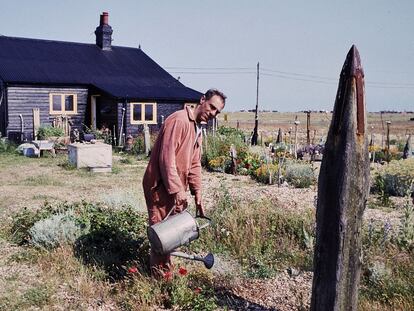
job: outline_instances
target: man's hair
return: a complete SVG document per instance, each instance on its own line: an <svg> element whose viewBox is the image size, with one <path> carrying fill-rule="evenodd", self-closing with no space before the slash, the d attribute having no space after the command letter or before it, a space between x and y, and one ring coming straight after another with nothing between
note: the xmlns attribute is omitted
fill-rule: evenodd
<svg viewBox="0 0 414 311"><path fill-rule="evenodd" d="M213 88L208 90L207 91L204 95L205 99L207 100L211 99L214 95L220 96L222 99L224 104L227 97L220 91L216 89Z"/></svg>

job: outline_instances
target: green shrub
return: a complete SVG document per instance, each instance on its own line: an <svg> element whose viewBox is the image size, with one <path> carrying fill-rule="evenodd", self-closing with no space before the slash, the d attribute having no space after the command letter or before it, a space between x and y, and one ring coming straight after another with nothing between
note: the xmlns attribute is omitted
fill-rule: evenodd
<svg viewBox="0 0 414 311"><path fill-rule="evenodd" d="M107 273L108 278L115 279L126 275L125 266L131 261L137 261L142 263L142 267L146 268L148 257L149 245L146 237L147 215L130 206L110 207L97 203L77 202L79 203L65 203L54 205L47 204L38 210L32 211L25 209L13 216L13 222L9 234L10 239L20 244L27 244L34 238L38 246L53 247L64 242L72 242L76 240L74 247L76 256L81 258L84 263L98 265ZM62 215L66 215L70 212L70 222ZM80 234L77 228L81 228Z"/></svg>
<svg viewBox="0 0 414 311"><path fill-rule="evenodd" d="M277 183L278 171L278 165L274 164L263 164L253 172L252 175L256 180L262 183L266 184L270 184Z"/></svg>
<svg viewBox="0 0 414 311"><path fill-rule="evenodd" d="M412 185L414 181L414 157L409 159L392 161L387 165L380 167L377 172L374 172L373 177L374 180L373 183L372 191L378 193L385 195L392 196L405 196L406 192L411 190Z"/></svg>
<svg viewBox="0 0 414 311"><path fill-rule="evenodd" d="M51 249L66 244L74 244L77 239L82 235L88 233L89 228L82 226L76 222L76 218L72 211L68 211L61 214L52 215L48 218L37 221L29 230L30 240L31 244L37 247Z"/></svg>
<svg viewBox="0 0 414 311"><path fill-rule="evenodd" d="M5 153L15 153L16 147L16 145L8 140L7 138L0 138L0 154Z"/></svg>
<svg viewBox="0 0 414 311"><path fill-rule="evenodd" d="M64 130L61 128L54 127L50 126L40 126L37 133L38 139L43 140L47 139L51 137L60 137L64 136Z"/></svg>
<svg viewBox="0 0 414 311"><path fill-rule="evenodd" d="M404 205L403 211L403 215L401 216L401 220L400 225L397 236L397 243L400 249L408 251L414 251L414 207L411 201L410 192L406 197L406 201Z"/></svg>
<svg viewBox="0 0 414 311"><path fill-rule="evenodd" d="M362 248L363 254L362 258L361 293L361 299L360 304L367 305L372 305L377 304L382 305L384 310L411 310L414 306L414 297L412 294L414 291L414 256L412 247L407 247L407 243L410 239L410 233L407 237L407 232L412 232L412 215L410 213L410 217L403 216L403 221L400 227L391 225L388 221L383 223L379 221L375 222L372 221L364 225L362 233ZM407 224L411 229L407 230Z"/></svg>
<svg viewBox="0 0 414 311"><path fill-rule="evenodd" d="M211 135L206 136L203 143L204 147L204 151L202 157L202 162L203 166L214 170L218 167L210 167L210 160L216 161L216 160L221 158L225 159L222 162L227 164L224 169L227 172L229 172L231 158L230 157L230 147L233 145L236 150L237 154L237 159L241 162L245 159L248 154L248 146L244 142L244 136L242 132L236 129L232 128L220 127L215 136Z"/></svg>
<svg viewBox="0 0 414 311"><path fill-rule="evenodd" d="M311 166L307 164L293 163L287 163L285 171L285 177L287 182L292 185L296 188L306 188L313 184L316 180L314 172Z"/></svg>
<svg viewBox="0 0 414 311"><path fill-rule="evenodd" d="M139 136L135 138L132 148L131 152L136 155L145 154L145 147L144 138L143 136Z"/></svg>
<svg viewBox="0 0 414 311"><path fill-rule="evenodd" d="M38 210L30 210L26 208L19 212L13 215L13 222L9 231L9 237L11 241L19 245L27 244L30 240L30 235L29 231L33 226L36 222L49 217L54 213L46 202L45 207Z"/></svg>

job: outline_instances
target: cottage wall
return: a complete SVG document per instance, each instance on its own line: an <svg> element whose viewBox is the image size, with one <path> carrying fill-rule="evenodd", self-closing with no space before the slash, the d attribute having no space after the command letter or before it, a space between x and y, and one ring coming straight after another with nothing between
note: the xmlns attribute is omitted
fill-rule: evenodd
<svg viewBox="0 0 414 311"><path fill-rule="evenodd" d="M73 122L72 128L82 129L82 125L85 121L85 111L87 103L88 93L88 88L73 87L75 88L67 87L44 87L22 86L12 86L7 88L8 116L8 124L6 129L8 137L14 140L20 140L21 122L19 115L21 114L23 118L24 136L27 139L33 139L33 117L32 108L40 108L40 125L52 125L53 119L58 115L50 115L49 110L50 112L49 93L62 93L77 94L77 115L70 115L70 118Z"/></svg>
<svg viewBox="0 0 414 311"><path fill-rule="evenodd" d="M6 135L6 124L7 120L6 115L6 97L4 84L0 80L0 138Z"/></svg>

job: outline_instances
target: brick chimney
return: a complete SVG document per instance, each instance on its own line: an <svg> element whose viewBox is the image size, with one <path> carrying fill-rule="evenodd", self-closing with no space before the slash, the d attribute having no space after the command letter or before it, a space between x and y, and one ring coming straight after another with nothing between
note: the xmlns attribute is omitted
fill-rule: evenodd
<svg viewBox="0 0 414 311"><path fill-rule="evenodd" d="M96 45L97 45L103 50L111 50L112 33L113 33L112 27L108 24L109 16L108 12L103 12L100 16L100 23L98 27L97 27L95 31L96 39Z"/></svg>

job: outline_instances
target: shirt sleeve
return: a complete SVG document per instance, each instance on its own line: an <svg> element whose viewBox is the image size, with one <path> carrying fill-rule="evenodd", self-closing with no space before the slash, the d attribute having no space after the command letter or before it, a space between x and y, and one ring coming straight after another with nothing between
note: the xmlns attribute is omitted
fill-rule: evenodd
<svg viewBox="0 0 414 311"><path fill-rule="evenodd" d="M195 151L192 158L192 161L188 176L188 180L190 191L194 196L195 192L201 191L202 187L201 176L201 152L202 140L201 135L197 142L198 146Z"/></svg>
<svg viewBox="0 0 414 311"><path fill-rule="evenodd" d="M168 193L171 194L177 193L181 191L184 191L184 187L179 176L176 165L176 151L180 146L180 142L182 141L184 128L183 124L177 119L167 120L164 126L164 131L160 148L159 163L160 170L163 183Z"/></svg>

